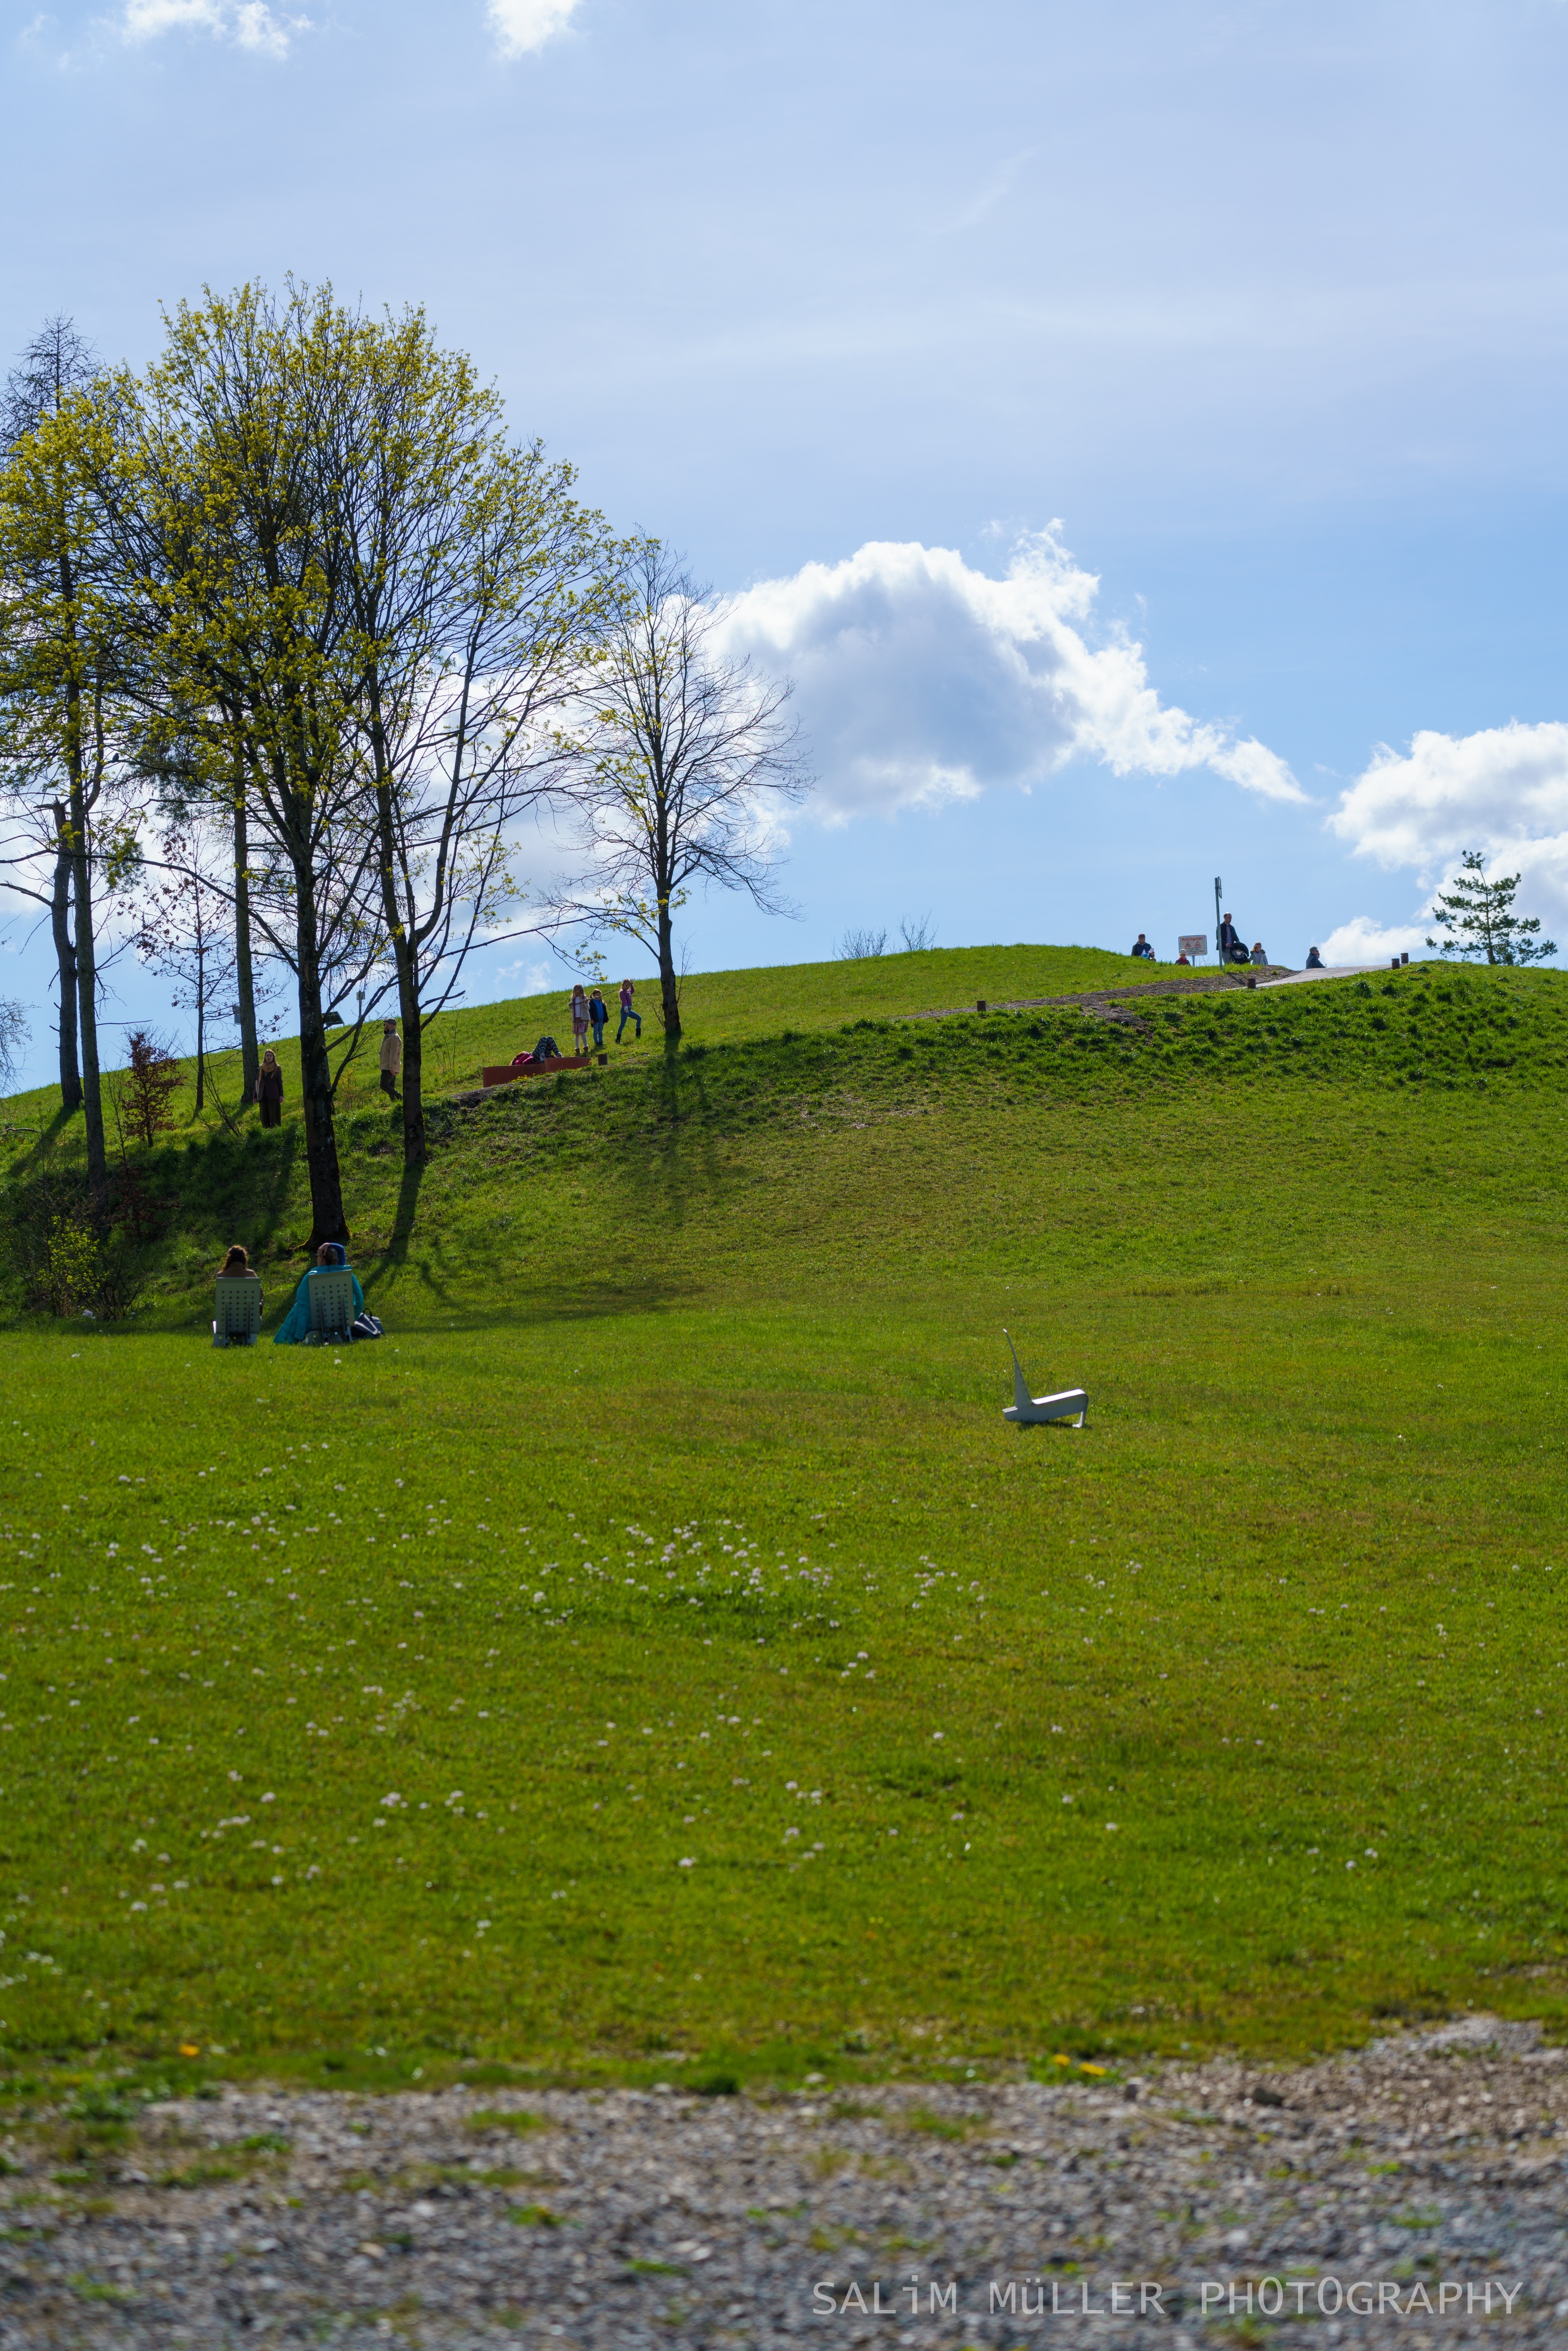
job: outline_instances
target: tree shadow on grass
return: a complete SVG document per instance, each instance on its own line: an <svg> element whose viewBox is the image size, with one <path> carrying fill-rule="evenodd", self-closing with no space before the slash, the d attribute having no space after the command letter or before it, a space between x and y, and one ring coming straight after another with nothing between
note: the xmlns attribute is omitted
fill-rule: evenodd
<svg viewBox="0 0 1568 2351"><path fill-rule="evenodd" d="M363 1285L367 1291L384 1283L404 1266L417 1214L419 1194L427 1171L428 1161L403 1164L392 1236L376 1269Z"/></svg>

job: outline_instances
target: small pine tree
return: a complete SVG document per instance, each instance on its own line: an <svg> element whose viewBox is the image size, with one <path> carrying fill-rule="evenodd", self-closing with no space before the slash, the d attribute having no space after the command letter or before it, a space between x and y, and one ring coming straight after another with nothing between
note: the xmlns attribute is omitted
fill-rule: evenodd
<svg viewBox="0 0 1568 2351"><path fill-rule="evenodd" d="M123 1100L126 1121L133 1134L150 1145L159 1132L174 1124L170 1095L183 1083L183 1075L163 1044L141 1029L129 1039L130 1065L124 1081Z"/></svg>
<svg viewBox="0 0 1568 2351"><path fill-rule="evenodd" d="M1452 881L1448 893L1437 893L1434 902L1450 935L1439 939L1428 937L1426 944L1446 956L1484 956L1489 965L1521 965L1543 960L1557 954L1556 942L1539 939L1540 919L1517 917L1511 910L1521 875L1487 880L1484 858L1477 852L1463 853L1460 872Z"/></svg>

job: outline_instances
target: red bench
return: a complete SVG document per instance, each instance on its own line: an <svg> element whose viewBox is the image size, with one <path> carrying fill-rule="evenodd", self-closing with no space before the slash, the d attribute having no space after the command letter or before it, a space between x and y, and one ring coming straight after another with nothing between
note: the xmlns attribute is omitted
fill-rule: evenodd
<svg viewBox="0 0 1568 2351"><path fill-rule="evenodd" d="M569 1057L551 1057L539 1063L529 1060L518 1064L484 1067L481 1071L482 1084L487 1088L506 1083L520 1078L589 1068L592 1056L584 1054Z"/></svg>

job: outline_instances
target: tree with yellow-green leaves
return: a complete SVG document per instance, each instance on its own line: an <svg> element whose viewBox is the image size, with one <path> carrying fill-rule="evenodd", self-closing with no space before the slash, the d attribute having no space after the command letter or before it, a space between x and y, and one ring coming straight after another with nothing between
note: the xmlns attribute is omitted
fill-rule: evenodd
<svg viewBox="0 0 1568 2351"><path fill-rule="evenodd" d="M624 551L573 495L571 469L508 437L499 401L464 357L438 348L421 312L370 319L319 289L289 283L278 298L251 286L173 310L162 355L140 375L121 371L61 411L54 440L39 431L13 505L41 549L72 529L91 552L95 602L68 601L71 626L109 630L124 680L129 763L169 826L187 829L205 813L233 826L232 905L243 996L250 933L294 974L314 1244L348 1238L334 1130L334 1093L367 1020L393 991L403 1030L403 1143L411 1164L423 1158L421 1032L455 991L465 956L519 894L508 866L519 819L560 784L559 709L580 695L605 652ZM352 1000L358 1014L329 1047L336 1012ZM68 490L53 490L41 471L49 450ZM17 703L44 674L32 653Z"/></svg>
<svg viewBox="0 0 1568 2351"><path fill-rule="evenodd" d="M100 488L127 599L161 684L153 732L206 781L214 799L234 797L240 758L253 820L276 857L276 887L249 915L294 977L298 997L304 1126L312 1204L312 1244L348 1238L332 1110L337 1081L327 1038L335 1002L364 981L384 947L374 889L375 837L357 736L353 692L363 664L354 613L343 589L331 471L339 425L363 387L354 361L355 321L325 294L290 287L281 304L249 287L173 312L163 353L141 377L116 380L125 422L121 444Z"/></svg>
<svg viewBox="0 0 1568 2351"><path fill-rule="evenodd" d="M101 377L61 378L11 438L0 474L0 776L14 813L47 823L55 870L53 897L58 946L68 883L75 931L60 966L73 979L89 1184L101 1186L107 1172L98 1040L97 884L112 890L136 859L137 733L146 684L135 632L130 629L98 486L114 465L120 421L112 389Z"/></svg>

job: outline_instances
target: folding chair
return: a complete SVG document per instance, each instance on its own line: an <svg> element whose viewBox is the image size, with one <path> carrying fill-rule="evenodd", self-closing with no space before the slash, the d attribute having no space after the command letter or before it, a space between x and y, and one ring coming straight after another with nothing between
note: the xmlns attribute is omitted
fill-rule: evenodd
<svg viewBox="0 0 1568 2351"><path fill-rule="evenodd" d="M354 1301L352 1275L346 1268L316 1269L309 1277L310 1329L305 1339L305 1344L349 1344L357 1311Z"/></svg>
<svg viewBox="0 0 1568 2351"><path fill-rule="evenodd" d="M1031 1396L1009 1334L1004 1330L1013 1360L1015 1374L1015 1400L1013 1405L1003 1408L1003 1417L1018 1426L1068 1420L1080 1429L1086 1426L1088 1400L1085 1390L1075 1388L1038 1397Z"/></svg>
<svg viewBox="0 0 1568 2351"><path fill-rule="evenodd" d="M263 1301L262 1283L253 1276L219 1275L216 1279L214 1346L255 1345L260 1330Z"/></svg>

